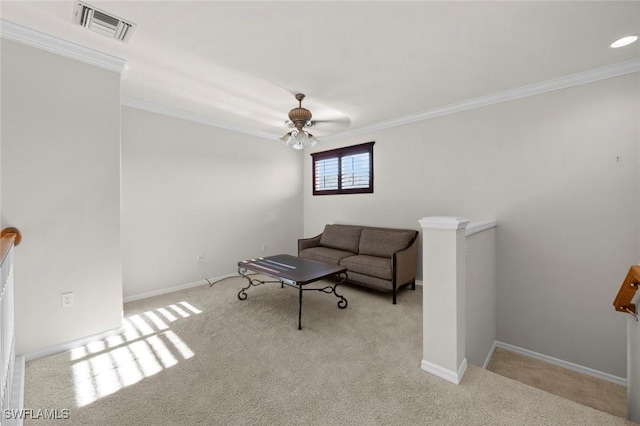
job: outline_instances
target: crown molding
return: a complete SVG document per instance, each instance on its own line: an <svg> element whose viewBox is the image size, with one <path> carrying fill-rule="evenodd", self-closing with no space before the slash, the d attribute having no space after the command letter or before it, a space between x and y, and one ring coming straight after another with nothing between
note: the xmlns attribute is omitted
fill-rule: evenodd
<svg viewBox="0 0 640 426"><path fill-rule="evenodd" d="M446 115L518 99L526 97L616 77L640 71L640 57L632 60L569 75L463 101L419 112L377 122L372 124L347 130L320 138L322 142L328 142L391 128ZM40 32L0 18L0 37L96 66L122 74L127 70L126 60L75 44ZM207 116L196 114L149 102L122 96L122 105L133 107L207 125L271 140L278 139L278 135L223 121Z"/></svg>
<svg viewBox="0 0 640 426"><path fill-rule="evenodd" d="M277 140L280 136L265 132L259 131L251 128L213 118L209 116L202 115L158 104L124 96L121 96L121 105L148 111L206 125L224 129L236 132L270 140Z"/></svg>
<svg viewBox="0 0 640 426"><path fill-rule="evenodd" d="M640 58L590 70L540 82L439 107L378 122L318 138L321 143L334 141L395 127L482 107L576 86L633 73L640 72ZM196 114L132 98L122 97L123 105L171 116L182 119L272 140L280 138L279 136L266 132L258 131L251 128Z"/></svg>
<svg viewBox="0 0 640 426"><path fill-rule="evenodd" d="M125 68L126 60L113 56L66 41L14 23L0 18L0 37L69 58L121 74Z"/></svg>
<svg viewBox="0 0 640 426"><path fill-rule="evenodd" d="M328 142L408 124L446 115L509 101L576 86L633 73L640 71L640 58L573 74L528 85L443 106L378 122L373 124L347 130L322 138L321 142Z"/></svg>

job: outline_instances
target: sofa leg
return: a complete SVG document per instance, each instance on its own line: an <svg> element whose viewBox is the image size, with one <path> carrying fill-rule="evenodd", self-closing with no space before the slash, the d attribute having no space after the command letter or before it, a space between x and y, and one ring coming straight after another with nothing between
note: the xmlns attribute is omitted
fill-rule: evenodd
<svg viewBox="0 0 640 426"><path fill-rule="evenodd" d="M416 279L412 280L411 289L414 290L416 289L416 285L415 280Z"/></svg>
<svg viewBox="0 0 640 426"><path fill-rule="evenodd" d="M395 306L396 302L397 288L395 281L393 283L393 287L392 291L393 295L393 303Z"/></svg>

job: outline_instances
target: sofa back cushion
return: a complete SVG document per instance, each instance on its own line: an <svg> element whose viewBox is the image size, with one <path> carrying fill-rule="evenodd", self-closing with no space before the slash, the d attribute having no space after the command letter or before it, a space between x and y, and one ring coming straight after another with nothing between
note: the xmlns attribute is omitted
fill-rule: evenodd
<svg viewBox="0 0 640 426"><path fill-rule="evenodd" d="M386 230L380 229L364 228L361 234L359 248L359 254L384 257L392 257L394 252L407 248L413 240L417 232L410 230Z"/></svg>
<svg viewBox="0 0 640 426"><path fill-rule="evenodd" d="M328 247L351 252L357 253L360 241L360 236L362 231L362 227L349 225L329 225L328 223L325 227L320 240L320 246Z"/></svg>

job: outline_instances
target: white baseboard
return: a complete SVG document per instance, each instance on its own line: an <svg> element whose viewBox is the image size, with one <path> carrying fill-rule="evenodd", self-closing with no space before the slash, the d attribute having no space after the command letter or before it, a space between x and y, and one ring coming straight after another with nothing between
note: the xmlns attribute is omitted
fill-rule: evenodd
<svg viewBox="0 0 640 426"><path fill-rule="evenodd" d="M207 280L201 280L194 282L172 287L157 290L129 296L123 298L123 303L145 299L150 297L162 295L203 285L208 284ZM240 277L236 272L231 274L224 275L217 277L211 278L210 281L215 282L226 278L235 277Z"/></svg>
<svg viewBox="0 0 640 426"><path fill-rule="evenodd" d="M462 362L460 366L457 371L450 370L425 360L422 360L421 365L421 369L429 373L437 376L448 381L457 385L459 384L467 368L467 362L465 357Z"/></svg>
<svg viewBox="0 0 640 426"><path fill-rule="evenodd" d="M102 340L114 335L121 334L124 332L124 327L121 327L104 332L54 346L41 350L28 353L23 355L25 360L29 361L67 351L84 345L93 341ZM182 285L131 296L125 297L123 300L124 303L128 302L165 294L198 286L208 284L206 280L199 281ZM212 283L227 278L240 276L238 274L234 273L210 279Z"/></svg>
<svg viewBox="0 0 640 426"><path fill-rule="evenodd" d="M497 341L494 341L489 351L482 367L483 369L487 369L498 343Z"/></svg>
<svg viewBox="0 0 640 426"><path fill-rule="evenodd" d="M56 345L45 349L24 354L23 356L26 361L30 361L70 350L84 345L94 341L106 339L111 336L121 334L125 331L123 325L121 327L90 336Z"/></svg>
<svg viewBox="0 0 640 426"><path fill-rule="evenodd" d="M496 341L491 352L491 356L493 354L493 350L497 347L532 358L536 359L583 374L611 382L623 386L627 387L627 380L623 378L576 364L556 358L519 347L502 342Z"/></svg>

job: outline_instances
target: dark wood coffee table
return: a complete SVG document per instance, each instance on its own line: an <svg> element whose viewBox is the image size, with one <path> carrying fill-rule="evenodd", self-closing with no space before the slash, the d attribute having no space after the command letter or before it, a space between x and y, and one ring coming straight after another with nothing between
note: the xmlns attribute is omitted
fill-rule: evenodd
<svg viewBox="0 0 640 426"><path fill-rule="evenodd" d="M246 290L252 286L256 286L266 283L281 283L281 289L286 285L299 289L299 316L298 329L301 330L302 291L319 291L329 294L333 294L340 299L337 304L340 309L345 309L348 304L346 298L336 292L336 288L347 280L347 271L345 267L304 259L289 255L277 255L240 261L238 263L238 273L249 281L249 285L241 289L237 296L241 301L247 298ZM338 277L337 283L320 288L316 287L306 287L307 285L325 278ZM249 270L274 279L274 281L267 281L251 278Z"/></svg>

